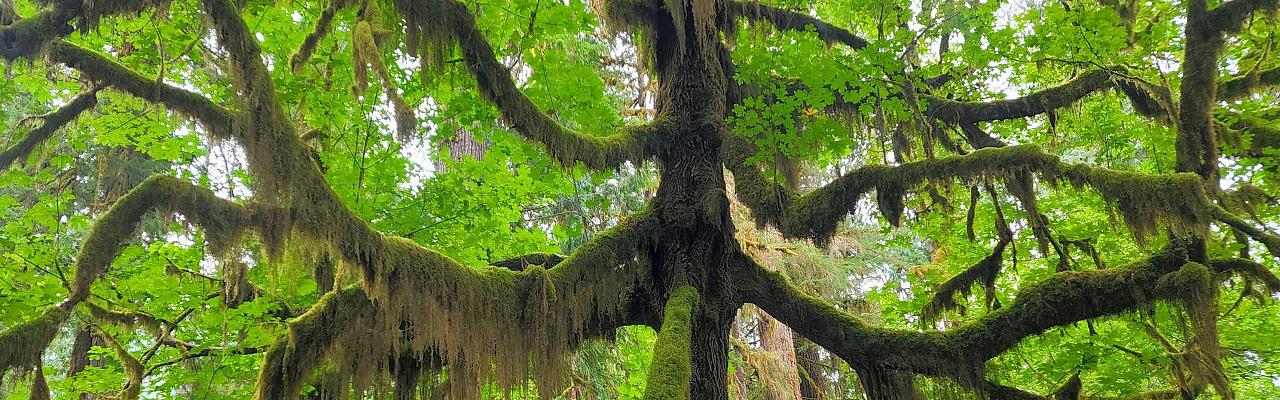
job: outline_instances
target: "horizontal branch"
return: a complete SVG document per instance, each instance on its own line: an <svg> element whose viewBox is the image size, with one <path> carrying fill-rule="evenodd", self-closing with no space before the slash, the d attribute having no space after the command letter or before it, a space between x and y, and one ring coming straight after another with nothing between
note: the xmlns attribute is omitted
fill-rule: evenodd
<svg viewBox="0 0 1280 400"><path fill-rule="evenodd" d="M1029 336L1039 334L1050 328L1088 319L1129 312L1158 300L1175 298L1178 294L1165 289L1162 278L1179 270L1186 262L1186 255L1178 248L1171 248L1150 258L1127 266L1103 270L1058 273L1019 290L1013 302L972 322L948 331L908 331L871 326L823 301L801 292L780 274L763 269L747 257L742 257L739 275L752 282L744 286L744 300L757 305L778 318L799 333L856 366L902 370L931 375L952 377L964 382L980 382L985 361L1008 350Z"/></svg>
<svg viewBox="0 0 1280 400"><path fill-rule="evenodd" d="M35 58L39 52L52 42L75 31L76 27L70 25L78 20L80 30L85 31L97 25L101 18L132 13L139 13L155 5L154 1L108 1L52 0L41 3L52 6L28 18L17 20L12 24L0 27L0 56L10 62L20 58L31 60Z"/></svg>
<svg viewBox="0 0 1280 400"><path fill-rule="evenodd" d="M1044 113L1048 111L1067 106L1094 92L1107 89L1112 87L1111 73L1104 70L1095 70L1086 73L1064 84L1039 91L1019 98L984 102L966 102L925 95L927 105L923 113L927 116L954 123L1003 120L1027 117Z"/></svg>
<svg viewBox="0 0 1280 400"><path fill-rule="evenodd" d="M841 43L855 50L863 48L869 45L867 41L849 31L803 13L784 9L756 2L746 2L737 1L726 3L725 8L726 12L732 16L744 18L752 22L767 22L779 30L803 32L808 31L811 27L821 40L828 43Z"/></svg>
<svg viewBox="0 0 1280 400"><path fill-rule="evenodd" d="M1208 202L1199 179L1189 174L1147 174L1112 170L1079 164L1068 164L1032 145L979 149L967 155L926 160L891 166L876 165L859 168L838 178L829 184L802 196L769 191L777 185L768 182L761 176L752 178L747 166L735 166L727 155L726 162L735 174L739 196L751 209L758 221L778 227L785 236L793 238L808 238L822 244L834 233L841 221L856 209L858 200L865 194L877 190L880 203L905 195L906 191L924 182L956 179L967 180L985 176L1008 177L1019 171L1037 173L1042 180L1054 183L1065 181L1077 187L1088 186L1097 191L1104 199L1117 207L1137 239L1156 232L1158 222L1164 222L1177 233L1193 233L1203 230L1209 219ZM743 170L748 170L748 184L744 185L738 174Z"/></svg>
<svg viewBox="0 0 1280 400"><path fill-rule="evenodd" d="M1261 88L1280 85L1280 68L1272 68L1267 70L1251 72L1245 75L1222 80L1217 84L1216 97L1218 101L1230 101L1240 99L1248 96L1252 94L1257 90Z"/></svg>
<svg viewBox="0 0 1280 400"><path fill-rule="evenodd" d="M412 1L397 0L397 5L409 24L413 24L430 39L445 39L459 43L467 69L475 78L482 95L499 109L504 120L524 138L543 144L552 157L564 166L571 166L579 161L591 169L615 168L628 161L639 162L656 154L669 130L661 119L649 125L626 127L606 136L597 136L572 130L562 125L543 112L523 93L516 86L510 73L497 58L492 47L477 26L474 17L465 5L453 0Z"/></svg>
<svg viewBox="0 0 1280 400"><path fill-rule="evenodd" d="M42 122L39 126L29 131L16 143L0 153L0 171L7 169L12 163L20 159L26 159L35 148L49 138L58 130L65 126L82 113L93 107L97 104L96 89L77 96L65 105L50 113L38 117Z"/></svg>

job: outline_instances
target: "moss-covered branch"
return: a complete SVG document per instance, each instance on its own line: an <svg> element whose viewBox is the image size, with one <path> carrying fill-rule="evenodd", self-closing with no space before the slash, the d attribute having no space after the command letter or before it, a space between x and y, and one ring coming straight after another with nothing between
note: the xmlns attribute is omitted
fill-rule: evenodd
<svg viewBox="0 0 1280 400"><path fill-rule="evenodd" d="M985 102L965 102L930 96L926 96L927 106L923 112L927 116L954 123L1002 120L1020 118L1041 114L1051 110L1067 106L1092 93L1112 87L1111 73L1104 70L1096 70L1085 73L1066 83L1018 98Z"/></svg>
<svg viewBox="0 0 1280 400"><path fill-rule="evenodd" d="M329 6L319 15L315 26L311 32L307 35L297 51L290 58L290 64L291 70L295 75L301 73L302 68L308 61L314 52L319 42L327 36L331 29L332 22L338 11L347 6L351 0L331 0Z"/></svg>
<svg viewBox="0 0 1280 400"><path fill-rule="evenodd" d="M972 179L986 176L1009 177L1020 171L1038 174L1042 180L1054 183L1065 181L1077 187L1090 186L1122 213L1128 226L1138 240L1157 231L1158 223L1164 223L1178 233L1202 232L1209 219L1209 204L1200 181L1190 174L1148 174L1119 171L1078 164L1062 163L1058 157L1045 153L1035 145L980 149L967 155L907 163L896 166L871 166L860 168L838 178L830 184L802 196L788 196L784 193L770 191L770 183L760 177L754 187L739 190L739 196L751 209L758 220L778 226L784 235L795 238L809 238L821 243L829 239L841 221L856 208L856 204L863 195L873 190L887 190L898 196L904 195L906 190L925 182L954 179ZM772 196L775 192L778 199L751 197ZM731 166L736 178L739 171Z"/></svg>
<svg viewBox="0 0 1280 400"><path fill-rule="evenodd" d="M28 18L18 20L9 25L0 26L0 56L7 61L13 61L20 58L34 59L38 53L52 42L75 31L72 23L77 21L79 30L85 31L95 26L101 18L110 16L141 12L164 1L110 0L85 1L78 0L55 0L42 2L50 7Z"/></svg>
<svg viewBox="0 0 1280 400"><path fill-rule="evenodd" d="M668 129L659 117L658 121L648 125L623 128L607 136L598 136L572 130L560 124L544 113L524 94L517 88L508 70L497 59L492 47L477 26L474 17L465 5L453 0L407 1L397 0L396 3L407 24L413 25L425 38L421 43L445 41L458 43L468 71L475 77L481 92L486 99L498 107L504 120L525 138L543 144L554 159L567 167L579 162L593 169L614 168L628 161L637 162L655 155Z"/></svg>
<svg viewBox="0 0 1280 400"><path fill-rule="evenodd" d="M377 372L388 372L377 357L408 354L423 358L431 356L450 366L451 390L455 398L472 398L483 381L497 382L504 389L533 378L545 397L556 393L563 383L566 352L589 338L607 336L618 326L647 322L649 271L638 253L650 228L645 220L633 220L596 237L550 269L532 265L519 271L496 267L471 268L399 237L385 237L372 253L378 257L369 264L375 269L361 287L330 293L312 309L290 323L290 335L269 351L258 386L258 399L295 399L304 380L326 358L355 356L353 376L365 376Z"/></svg>
<svg viewBox="0 0 1280 400"><path fill-rule="evenodd" d="M32 319L9 327L0 332L0 376L12 369L26 369L38 365L40 356L57 334L61 326L69 316L69 307L51 307Z"/></svg>
<svg viewBox="0 0 1280 400"><path fill-rule="evenodd" d="M1230 101L1249 96L1259 89L1274 86L1280 85L1280 68L1272 68L1265 70L1251 72L1242 76L1235 77L1224 80L1220 80L1217 86L1216 96L1218 101Z"/></svg>
<svg viewBox="0 0 1280 400"><path fill-rule="evenodd" d="M860 49L866 47L869 42L845 29L836 26L809 15L756 2L746 2L736 1L725 4L726 11L732 16L744 18L752 22L766 22L780 30L805 32L811 25L820 39L828 43L841 43L853 49Z"/></svg>
<svg viewBox="0 0 1280 400"><path fill-rule="evenodd" d="M1280 0L1231 0L1223 3L1208 13L1208 27L1218 32L1227 33L1239 32L1243 27L1246 20L1256 12L1275 9L1280 6Z"/></svg>
<svg viewBox="0 0 1280 400"><path fill-rule="evenodd" d="M696 289L687 285L681 285L673 289L665 307L662 326L655 344L653 359L649 372L649 378L646 388L645 399L687 399L689 395L690 382L692 374L691 355L692 316L699 303L699 295Z"/></svg>
<svg viewBox="0 0 1280 400"><path fill-rule="evenodd" d="M27 132L19 141L0 153L0 171L7 169L12 163L20 159L24 159L41 143L48 139L57 131L69 123L80 114L93 107L97 102L96 90L91 90L72 99L69 103L50 113L38 117L43 123Z"/></svg>
<svg viewBox="0 0 1280 400"><path fill-rule="evenodd" d="M1237 217L1221 207L1216 206L1212 209L1214 218L1248 235L1250 238L1263 244L1272 255L1274 257L1280 257L1280 238L1276 235L1258 228Z"/></svg>
<svg viewBox="0 0 1280 400"><path fill-rule="evenodd" d="M145 369L143 365L113 336L105 332L98 330L99 335L107 346L108 348L112 349L118 360L124 368L126 379L125 383L114 399L125 400L135 400L139 398L142 388L142 382L144 377Z"/></svg>
<svg viewBox="0 0 1280 400"><path fill-rule="evenodd" d="M100 216L83 242L76 260L76 267L69 294L63 304L75 305L87 298L91 284L105 272L133 236L144 215L156 211L182 214L192 223L205 229L206 240L213 254L220 253L237 244L244 233L257 226L258 213L233 202L218 197L211 191L172 177L155 176L145 181L117 201L107 212Z"/></svg>
<svg viewBox="0 0 1280 400"><path fill-rule="evenodd" d="M765 270L744 256L737 275L755 281L743 286L744 300L755 304L780 319L799 333L856 366L886 368L955 378L961 381L979 382L985 361L1011 348L1027 336L1038 334L1052 327L1093 318L1124 313L1163 299L1173 300L1179 294L1158 290L1162 278L1178 270L1186 263L1186 255L1180 248L1174 247L1134 264L1105 270L1060 273L1020 289L1013 302L972 322L945 332L930 331L922 332L889 329L871 326L823 301L803 293L779 274Z"/></svg>
<svg viewBox="0 0 1280 400"><path fill-rule="evenodd" d="M77 70L87 79L139 98L161 104L170 109L194 119L213 134L224 136L230 134L232 123L230 112L202 95L158 82L154 78L146 77L96 52L65 42L55 42L50 47L49 56L52 61L60 63Z"/></svg>

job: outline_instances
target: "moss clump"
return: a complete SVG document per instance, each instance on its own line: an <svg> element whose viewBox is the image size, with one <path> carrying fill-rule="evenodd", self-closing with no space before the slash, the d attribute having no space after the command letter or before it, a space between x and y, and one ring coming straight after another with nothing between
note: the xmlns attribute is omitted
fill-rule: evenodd
<svg viewBox="0 0 1280 400"><path fill-rule="evenodd" d="M691 370L691 334L692 316L699 303L699 295L696 289L687 285L680 285L671 291L671 295L665 306L663 323L656 342L644 399L687 399L689 394Z"/></svg>
<svg viewBox="0 0 1280 400"><path fill-rule="evenodd" d="M990 255L985 257L974 265L943 283L935 292L931 300L924 307L922 311L922 320L926 322L932 322L937 320L941 313L959 307L954 297L958 294L967 297L971 292L972 285L976 283L983 285L986 296L986 305L989 309L994 304L995 282L1001 270L1004 250L1010 242L1002 239L995 247Z"/></svg>
<svg viewBox="0 0 1280 400"><path fill-rule="evenodd" d="M44 350L57 334L62 323L66 321L69 315L68 311L62 307L53 307L46 310L35 318L7 328L0 332L0 375L12 369L26 369L37 365Z"/></svg>

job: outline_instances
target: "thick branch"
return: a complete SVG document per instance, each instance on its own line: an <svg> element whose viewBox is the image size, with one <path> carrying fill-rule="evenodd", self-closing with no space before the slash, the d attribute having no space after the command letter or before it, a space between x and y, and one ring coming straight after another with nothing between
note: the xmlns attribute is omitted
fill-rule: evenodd
<svg viewBox="0 0 1280 400"><path fill-rule="evenodd" d="M1111 73L1103 70L1095 70L1084 74L1062 85L1042 90L1016 99L998 100L987 102L963 102L938 97L926 96L927 106L923 113L927 116L954 123L1003 120L1027 117L1070 105L1076 101L1094 92L1112 88Z"/></svg>
<svg viewBox="0 0 1280 400"><path fill-rule="evenodd" d="M543 144L554 159L568 167L579 161L591 169L615 168L628 161L637 162L655 155L667 128L661 120L649 125L625 128L607 136L597 136L572 130L561 125L539 109L530 99L517 88L508 70L497 59L492 47L477 27L474 17L465 5L453 0L412 1L397 0L397 5L409 24L416 24L429 38L433 35L449 35L448 40L456 40L460 46L468 71L473 74L484 97L498 107L504 120L525 138Z"/></svg>
<svg viewBox="0 0 1280 400"><path fill-rule="evenodd" d="M1044 153L1036 146L1008 146L1010 147L981 149L967 155L920 161L893 166L870 166L857 169L810 193L796 197L779 193L778 199L749 197L770 195L769 184L762 176L753 185L764 185L764 189L748 186L746 191L739 189L739 196L752 210L758 220L778 226L784 235L795 238L810 238L820 243L825 242L834 232L841 221L856 208L858 199L872 190L884 191L900 197L908 189L927 181L975 178L985 176L1011 176L1015 171L1037 172L1043 181L1056 182L1064 180L1078 187L1087 185L1099 192L1104 199L1115 204L1124 216L1131 231L1139 238L1157 232L1157 222L1163 221L1177 232L1184 233L1201 231L1208 221L1208 201L1199 180L1189 175L1171 174L1147 174L1117 171L1084 165L1062 163L1058 157ZM739 172L753 166L734 166L726 155L726 161L738 181Z"/></svg>
<svg viewBox="0 0 1280 400"><path fill-rule="evenodd" d="M79 19L81 31L96 25L99 20L104 17L139 12L155 5L156 1L106 1L56 0L44 3L53 3L51 8L42 11L32 17L19 20L10 25L0 27L0 56L9 62L19 58L34 59L40 50L59 38L73 32L72 22Z"/></svg>
<svg viewBox="0 0 1280 400"><path fill-rule="evenodd" d="M744 256L742 260L744 268L739 275L756 281L744 287L745 300L758 305L803 335L831 351L853 365L897 369L974 381L981 377L981 366L987 360L1007 350L1028 336L1038 334L1049 328L1083 320L1127 312L1155 301L1177 295L1156 290L1162 277L1179 269L1185 262L1185 253L1172 249L1135 264L1106 270L1059 273L1020 290L1012 303L973 322L945 332L914 332L874 327L798 290L779 274L764 270Z"/></svg>
<svg viewBox="0 0 1280 400"><path fill-rule="evenodd" d="M644 399L688 399L692 371L691 362L691 331L692 315L699 303L699 293L692 287L685 284L673 289L665 307L663 323L656 342Z"/></svg>
<svg viewBox="0 0 1280 400"><path fill-rule="evenodd" d="M779 8L756 2L728 2L725 7L727 12L731 15L744 18L753 22L766 22L781 30L803 32L812 27L820 39L828 43L842 43L855 50L867 47L867 41L849 31L808 15L798 12Z"/></svg>
<svg viewBox="0 0 1280 400"><path fill-rule="evenodd" d="M44 122L39 126L29 131L17 143L0 153L0 171L7 169L14 161L26 158L38 145L46 140L56 132L86 110L97 104L96 89L79 95L62 107L48 114L38 117Z"/></svg>

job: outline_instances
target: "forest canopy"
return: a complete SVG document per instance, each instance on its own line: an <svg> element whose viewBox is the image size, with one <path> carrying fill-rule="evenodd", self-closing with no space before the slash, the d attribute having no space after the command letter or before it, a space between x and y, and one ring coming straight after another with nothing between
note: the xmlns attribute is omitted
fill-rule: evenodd
<svg viewBox="0 0 1280 400"><path fill-rule="evenodd" d="M9 399L849 399L1280 399L1280 203L1280 3L1276 0L768 0L318 0L0 0L0 280L0 396Z"/></svg>

